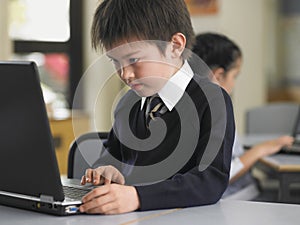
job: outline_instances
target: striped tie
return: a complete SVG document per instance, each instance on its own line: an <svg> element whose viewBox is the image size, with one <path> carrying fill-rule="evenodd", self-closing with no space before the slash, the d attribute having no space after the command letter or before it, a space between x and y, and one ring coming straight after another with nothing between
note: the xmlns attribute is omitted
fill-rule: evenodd
<svg viewBox="0 0 300 225"><path fill-rule="evenodd" d="M159 96L155 95L147 98L148 103L146 111L146 123L148 127L150 121L153 120L155 120L155 117L159 117L164 113L168 110L167 109L166 107Z"/></svg>

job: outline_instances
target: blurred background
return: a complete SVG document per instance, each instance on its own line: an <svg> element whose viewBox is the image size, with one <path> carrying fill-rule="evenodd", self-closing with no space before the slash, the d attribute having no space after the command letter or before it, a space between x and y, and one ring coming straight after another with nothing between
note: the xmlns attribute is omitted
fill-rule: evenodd
<svg viewBox="0 0 300 225"><path fill-rule="evenodd" d="M92 77L85 80L84 88L76 90L78 84L85 71L101 54L93 52L90 42L90 27L94 11L100 0L0 0L0 60L35 60L38 66L44 91L45 97L53 109L69 109L73 107L89 115L97 114L97 120L91 118L91 130L108 131L111 126L111 111L116 97L124 87L117 75L109 80L102 91L96 105L92 97L97 93L99 88ZM241 47L243 54L243 65L236 89L232 97L235 109L237 128L240 133L244 132L244 119L246 110L271 102L280 102L284 101L300 103L300 0L186 0L192 17L192 22L196 33L211 31L223 33L232 39ZM99 70L95 71L95 76L101 76L101 73L106 73L111 66L104 61ZM72 103L76 92L76 104Z"/></svg>

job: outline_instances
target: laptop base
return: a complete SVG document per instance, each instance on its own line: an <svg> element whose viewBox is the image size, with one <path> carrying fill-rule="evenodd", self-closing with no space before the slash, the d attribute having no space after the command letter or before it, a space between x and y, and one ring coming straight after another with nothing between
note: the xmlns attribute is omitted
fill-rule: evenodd
<svg viewBox="0 0 300 225"><path fill-rule="evenodd" d="M52 203L47 203L34 200L32 200L17 198L6 196L4 196L0 194L0 199L1 205L9 206L12 207L17 208L34 211L37 212L50 214L54 215L67 216L67 215L80 214L79 209L78 211L79 204L64 206L60 204Z"/></svg>

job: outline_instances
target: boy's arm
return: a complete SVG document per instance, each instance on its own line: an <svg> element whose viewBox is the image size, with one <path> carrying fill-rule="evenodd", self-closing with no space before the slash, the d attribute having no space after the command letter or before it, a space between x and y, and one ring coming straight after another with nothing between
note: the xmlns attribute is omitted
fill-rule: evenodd
<svg viewBox="0 0 300 225"><path fill-rule="evenodd" d="M232 150L235 130L233 111L230 97L223 91L226 106L227 118L227 125L223 142L216 156L211 164L203 171L199 170L198 166L194 166L187 172L183 174L176 174L170 179L154 184L142 186L136 186L140 201L140 210L146 210L164 208L185 207L212 204L218 201L227 187L228 183ZM201 136L196 150L195 157L201 158L203 153L203 147L206 146L207 140L204 136L209 135L210 125L206 125L211 122L203 122L206 121L210 121L208 118L209 116L207 111L202 119L201 127L202 137Z"/></svg>

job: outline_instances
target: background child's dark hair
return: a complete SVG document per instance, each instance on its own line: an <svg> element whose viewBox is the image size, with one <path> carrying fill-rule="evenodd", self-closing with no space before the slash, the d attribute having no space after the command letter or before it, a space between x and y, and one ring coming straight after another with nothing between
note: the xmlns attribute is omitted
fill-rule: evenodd
<svg viewBox="0 0 300 225"><path fill-rule="evenodd" d="M192 49L191 48L194 42L194 34L189 14L184 0L104 0L98 7L95 12L91 30L92 44L93 48L97 50L99 48L110 48L119 41L133 41L132 38L137 38L137 40L156 40L169 42L174 34L179 32L184 34L186 38L186 48ZM162 45L157 42L156 44L164 55L166 45ZM184 51L183 58L185 58L188 51Z"/></svg>
<svg viewBox="0 0 300 225"><path fill-rule="evenodd" d="M192 51L202 59L209 67L211 69L219 68L220 67L224 69L225 73L229 70L235 66L237 59L242 57L242 53L239 47L231 40L225 36L220 34L214 33L204 33L196 35L196 43L193 48Z"/></svg>

